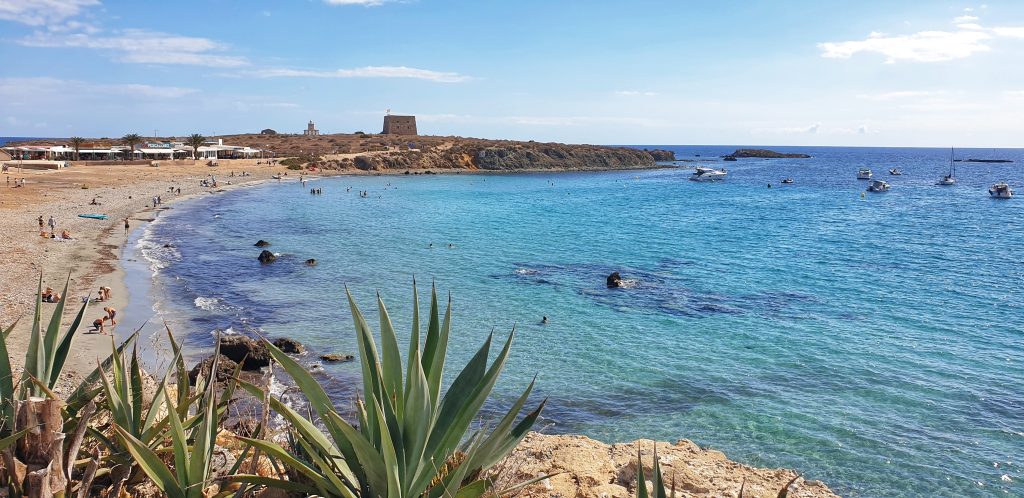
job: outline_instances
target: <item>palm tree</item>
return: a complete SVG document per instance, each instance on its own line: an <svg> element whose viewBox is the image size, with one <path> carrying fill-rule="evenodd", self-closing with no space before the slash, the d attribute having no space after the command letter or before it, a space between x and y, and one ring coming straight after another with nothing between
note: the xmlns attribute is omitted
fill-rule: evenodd
<svg viewBox="0 0 1024 498"><path fill-rule="evenodd" d="M75 152L75 160L78 161L80 160L80 150L82 146L85 142L85 138L75 136L70 138L69 141L71 145Z"/></svg>
<svg viewBox="0 0 1024 498"><path fill-rule="evenodd" d="M186 139L185 143L193 149L193 160L197 160L197 152L198 148L202 146L207 138L197 133L193 133Z"/></svg>
<svg viewBox="0 0 1024 498"><path fill-rule="evenodd" d="M133 133L126 135L122 137L121 141L131 148L131 153L129 159L130 160L134 158L134 152L136 145L142 142L142 138L140 135Z"/></svg>

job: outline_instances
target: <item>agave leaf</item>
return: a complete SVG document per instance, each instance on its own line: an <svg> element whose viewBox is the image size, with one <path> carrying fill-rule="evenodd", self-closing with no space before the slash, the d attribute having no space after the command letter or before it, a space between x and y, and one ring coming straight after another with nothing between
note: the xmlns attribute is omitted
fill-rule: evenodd
<svg viewBox="0 0 1024 498"><path fill-rule="evenodd" d="M143 430L142 423L143 395L142 372L139 364L137 352L137 346L133 351L129 371L132 396L132 421L139 433Z"/></svg>
<svg viewBox="0 0 1024 498"><path fill-rule="evenodd" d="M161 461L160 457L144 444L119 426L115 425L114 429L136 461L140 468L147 474L157 487L170 498L186 498L186 494L179 486L174 476L165 464Z"/></svg>
<svg viewBox="0 0 1024 498"><path fill-rule="evenodd" d="M320 418L325 419L327 413L333 411L334 407L326 393L317 381L309 374L307 370L267 340L263 341L276 362L286 371L303 393ZM328 426L329 430L336 441L345 437L339 432L332 429Z"/></svg>
<svg viewBox="0 0 1024 498"><path fill-rule="evenodd" d="M408 352L409 362L407 366L406 379L406 390L410 389L409 380L415 376L415 368L422 369L422 365L413 363L412 359L414 354L420 355L420 336L419 309L418 294L415 277L413 279L413 298L412 321ZM404 396L409 399L409 394L407 391Z"/></svg>
<svg viewBox="0 0 1024 498"><path fill-rule="evenodd" d="M637 454L638 452L637 463L637 498L649 498L649 494L646 485L646 481L644 473L640 449L638 444Z"/></svg>
<svg viewBox="0 0 1024 498"><path fill-rule="evenodd" d="M441 402L439 411L436 416L435 430L431 434L427 447L427 454L436 455L434 449L442 443L442 439L456 421L460 412L468 409L466 402L472 398L485 374L492 337L490 335L452 383Z"/></svg>
<svg viewBox="0 0 1024 498"><path fill-rule="evenodd" d="M167 412L167 420L169 421L171 438L178 484L181 488L188 484L188 458L189 454L188 443L180 418L172 405L169 397L165 400ZM155 407L150 409L155 412Z"/></svg>
<svg viewBox="0 0 1024 498"><path fill-rule="evenodd" d="M44 350L41 341L41 332L40 328L41 320L42 300L41 296L42 292L42 274L40 273L34 313L33 318L33 322L24 364L24 371L40 377L39 370L45 362ZM22 380L19 390L20 393L19 398L23 399L26 395L28 384L27 378Z"/></svg>
<svg viewBox="0 0 1024 498"><path fill-rule="evenodd" d="M327 419L344 434L345 440L349 443L356 462L361 466L365 475L365 483L370 489L383 490L389 489L384 458L377 450L365 437L363 433L354 429L334 411L327 413ZM350 458L346 454L346 459Z"/></svg>
<svg viewBox="0 0 1024 498"><path fill-rule="evenodd" d="M357 341L360 357L364 388L364 396L368 403L371 398L382 396L380 362L375 343L370 329L350 292L346 289L351 311L357 332ZM376 443L380 440L379 427L374 410L367 410L368 421L367 425L361 425L360 430Z"/></svg>
<svg viewBox="0 0 1024 498"><path fill-rule="evenodd" d="M488 482L484 480L477 480L459 489L454 498L478 498L484 495L487 490L487 486Z"/></svg>
<svg viewBox="0 0 1024 498"><path fill-rule="evenodd" d="M22 437L29 432L32 428L31 427L20 431L0 440L0 452L5 450L16 442Z"/></svg>
<svg viewBox="0 0 1024 498"><path fill-rule="evenodd" d="M662 474L660 466L660 461L657 455L657 444L655 441L653 463L654 477L654 498L667 498Z"/></svg>
<svg viewBox="0 0 1024 498"><path fill-rule="evenodd" d="M41 369L37 378L47 380L51 378L56 360L57 347L68 290L70 282L71 274L69 273L66 283L63 289L62 297L56 304L44 337L45 366ZM73 334L73 330L68 333Z"/></svg>
<svg viewBox="0 0 1024 498"><path fill-rule="evenodd" d="M314 469L310 467L287 451L275 443L258 439L237 437L240 440L255 447L274 458L278 459L282 462L290 469L298 472L310 480L320 493L327 494L326 490L334 488L330 482L322 475ZM347 495L351 497L355 495Z"/></svg>
<svg viewBox="0 0 1024 498"><path fill-rule="evenodd" d="M225 478L229 482L234 482L245 483L274 488L307 495L314 494L317 490L313 487L301 483L249 474L236 474Z"/></svg>
<svg viewBox="0 0 1024 498"><path fill-rule="evenodd" d="M3 332L0 338L0 435L4 431L13 429L14 423L14 408L13 404L15 393L13 379L13 374L6 342L6 338L14 328L17 323L17 320Z"/></svg>
<svg viewBox="0 0 1024 498"><path fill-rule="evenodd" d="M97 382L102 374L102 369L107 369L113 364L114 358L117 354L121 354L125 349L132 346L137 339L142 328L140 327L119 346L116 351L109 356L89 374L68 398L67 403L72 414L85 405L99 392L91 387Z"/></svg>
<svg viewBox="0 0 1024 498"><path fill-rule="evenodd" d="M404 405L402 379L402 361L397 339L391 320L384 303L378 293L377 297L380 319L380 331L382 356L381 360L382 388L387 396L382 400L393 404L395 411L400 418L404 410L402 405Z"/></svg>
<svg viewBox="0 0 1024 498"><path fill-rule="evenodd" d="M402 490L401 483L404 473L402 467L399 463L398 459L399 451L396 447L392 432L390 430L388 422L389 414L383 413L386 409L382 407L380 403L375 401L375 408L378 413L377 421L378 419L381 441L378 448L383 458L387 480L387 496L401 497L405 495ZM384 407L388 406L385 402Z"/></svg>
<svg viewBox="0 0 1024 498"><path fill-rule="evenodd" d="M317 466L320 472L319 473L328 483L325 489L321 490L322 494L331 495L335 495L342 494L342 490L349 490L349 488L335 472L335 466L326 459L335 460L335 456L329 453L325 454L319 451L310 444L304 438L300 437L295 439L298 444L303 450L306 456L311 459L313 464Z"/></svg>
<svg viewBox="0 0 1024 498"><path fill-rule="evenodd" d="M498 462L509 451L516 446L525 435L539 416L545 404L546 400L533 412L529 414L512 430L512 426L533 390L536 380L534 379L513 405L487 438L482 442L479 449L464 463L472 469L488 468Z"/></svg>
<svg viewBox="0 0 1024 498"><path fill-rule="evenodd" d="M49 379L49 387L55 386L63 369L70 351L73 339L75 336L83 321L85 313L88 307L88 302L84 302L82 306L69 327L67 332L58 345L53 357Z"/></svg>
<svg viewBox="0 0 1024 498"><path fill-rule="evenodd" d="M454 498L462 483L468 475L469 470L467 466L456 464L454 468L450 468L439 484L434 487L429 491L428 496L432 498L438 498L442 497L449 498ZM481 435L477 433L467 442L467 452L471 453L475 451L482 439ZM438 462L448 462L448 456Z"/></svg>
<svg viewBox="0 0 1024 498"><path fill-rule="evenodd" d="M406 381L408 397L405 402L406 410L405 416L402 421L403 445L405 449L405 465L407 469L416 469L422 462L428 436L434 427L434 406L430 401L429 387L421 365L418 351L413 350L409 356L410 374Z"/></svg>

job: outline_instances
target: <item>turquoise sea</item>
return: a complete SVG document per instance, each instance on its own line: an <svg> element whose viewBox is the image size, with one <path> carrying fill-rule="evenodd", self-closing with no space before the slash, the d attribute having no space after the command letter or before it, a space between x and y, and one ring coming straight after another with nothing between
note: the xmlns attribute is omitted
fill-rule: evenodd
<svg viewBox="0 0 1024 498"><path fill-rule="evenodd" d="M301 360L311 365L322 352L357 352L344 293L347 285L369 316L376 316L375 293L383 295L398 329L408 331L413 277L418 279L424 307L432 280L444 299L451 292L454 320L450 366L462 364L492 330L502 338L515 326L517 335L512 358L497 389L495 407L504 406L537 375L536 400L550 398L540 430L559 433L580 433L605 441L692 439L750 465L793 468L847 496L1024 496L1024 168L1024 150L958 149L957 157L1013 159L1009 164L958 163L958 186L941 188L934 183L948 168L949 149L775 147L814 155L812 159L717 161L734 146L672 146L679 158L712 161L731 170L727 180L714 184L690 183L687 169L545 174L351 177L267 184L172 205L126 248L132 302L159 302L154 308L199 355L211 349L214 331L296 337L312 350ZM358 364L324 365L320 375L339 403L349 403L357 386ZM894 185L889 193L862 195L867 183L854 178L862 166ZM990 199L986 188L997 180L1007 180L1023 197L1009 200ZM256 239L268 239L279 259L269 266L257 263ZM605 289L605 277L615 270L631 283L630 288ZM891 166L903 169L904 176L888 176Z"/></svg>

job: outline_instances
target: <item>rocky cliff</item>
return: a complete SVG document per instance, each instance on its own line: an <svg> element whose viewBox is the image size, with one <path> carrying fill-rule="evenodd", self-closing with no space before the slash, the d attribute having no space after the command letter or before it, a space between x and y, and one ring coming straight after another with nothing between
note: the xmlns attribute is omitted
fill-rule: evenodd
<svg viewBox="0 0 1024 498"><path fill-rule="evenodd" d="M629 148L526 142L499 142L470 141L450 143L424 150L404 150L359 155L351 159L351 167L367 171L426 170L513 171L545 170L603 170L648 168L655 167L657 161L675 157L671 151L649 151ZM340 158L332 162L326 158L324 167L344 168L348 166L347 158Z"/></svg>
<svg viewBox="0 0 1024 498"><path fill-rule="evenodd" d="M557 474L525 489L520 497L605 498L632 498L636 496L637 450L641 452L645 475L649 483L652 475L654 442L646 441L609 445L581 436L553 436L531 433L496 470L499 487L546 475ZM719 451L703 449L692 442L682 440L673 444L658 441L657 451L666 483L675 482L678 497L737 497L742 484L744 498L777 498L788 483L793 482L788 489L788 498L837 498L823 482L805 480L792 470L749 467L732 461Z"/></svg>

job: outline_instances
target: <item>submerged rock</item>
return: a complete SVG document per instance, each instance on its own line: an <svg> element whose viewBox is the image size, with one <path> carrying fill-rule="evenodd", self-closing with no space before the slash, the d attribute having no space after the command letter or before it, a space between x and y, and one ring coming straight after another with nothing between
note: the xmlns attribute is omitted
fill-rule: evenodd
<svg viewBox="0 0 1024 498"><path fill-rule="evenodd" d="M350 361L354 359L354 355L346 354L330 353L319 356L321 360L329 362L337 362Z"/></svg>
<svg viewBox="0 0 1024 498"><path fill-rule="evenodd" d="M305 352L305 348L299 341L288 338L278 338L273 341L273 345L285 353L292 354L300 354Z"/></svg>
<svg viewBox="0 0 1024 498"><path fill-rule="evenodd" d="M617 288L622 286L622 279L619 272L614 272L606 277L606 284L608 288Z"/></svg>
<svg viewBox="0 0 1024 498"><path fill-rule="evenodd" d="M317 264L317 260L313 258L312 258L305 260L305 264L308 266L314 266Z"/></svg>
<svg viewBox="0 0 1024 498"><path fill-rule="evenodd" d="M266 247L271 245L269 242L262 239L260 239L253 245L256 247Z"/></svg>
<svg viewBox="0 0 1024 498"><path fill-rule="evenodd" d="M215 382L224 382L231 379L237 366L237 363L222 353L219 359L215 376ZM190 385L195 385L198 377L201 374L209 378L214 357L212 354L195 365L188 375Z"/></svg>
<svg viewBox="0 0 1024 498"><path fill-rule="evenodd" d="M237 363L242 363L242 370L253 371L257 371L263 367L270 365L272 358L267 348L262 342L243 336L227 336L220 339L220 353Z"/></svg>
<svg viewBox="0 0 1024 498"><path fill-rule="evenodd" d="M258 259L259 261L264 264L272 262L276 260L276 256L271 252L267 250L264 250L259 254Z"/></svg>

